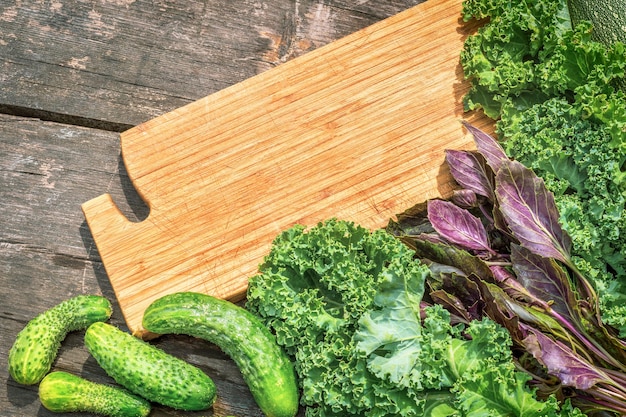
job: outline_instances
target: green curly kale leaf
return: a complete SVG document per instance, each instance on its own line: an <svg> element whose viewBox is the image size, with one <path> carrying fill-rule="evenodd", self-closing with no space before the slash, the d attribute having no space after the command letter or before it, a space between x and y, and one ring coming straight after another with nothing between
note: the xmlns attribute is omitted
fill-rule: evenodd
<svg viewBox="0 0 626 417"><path fill-rule="evenodd" d="M260 267L261 274L250 279L246 307L261 317L276 334L279 344L294 358L302 389L302 402L310 406L307 411L308 416L360 415L365 410L376 409L382 415L414 415L415 401L408 397L407 393L376 377L367 369L366 358L357 351L353 339L360 317L372 308L377 289L383 280L390 275L422 277L427 269L413 259L413 253L396 239L382 231L372 233L351 223L331 220L305 232L304 226L295 226L276 237L270 252ZM423 291L423 277L420 286L416 295L420 297Z"/></svg>
<svg viewBox="0 0 626 417"><path fill-rule="evenodd" d="M275 333L278 342L294 360L307 416L428 416L539 416L580 415L567 404L560 410L556 400L538 401L527 384L528 376L517 371L512 360L511 341L508 332L488 319L471 322L467 327L451 325L449 312L439 305L421 308L425 282L430 273L428 268L414 257L414 252L390 234L382 230L371 232L352 223L331 219L307 230L300 225L286 230L275 239L270 252L260 267L260 273L250 279L246 307L261 318Z"/></svg>
<svg viewBox="0 0 626 417"><path fill-rule="evenodd" d="M572 29L566 0L532 0L515 2L496 0L465 0L463 4L463 16L465 20L489 18L489 22L478 29L478 33L467 38L461 56L461 61L465 75L472 83L470 91L463 99L466 110L483 109L487 116L497 120L506 106L519 112L553 97L572 97L576 88L583 85L603 86L624 78L626 66L626 57L623 44L618 43L609 48L591 39L592 27L588 22L582 22Z"/></svg>
<svg viewBox="0 0 626 417"><path fill-rule="evenodd" d="M534 0L514 2L497 0L464 0L462 13L464 20L489 18L489 23L480 27L477 34L467 38L461 56L461 62L466 77L472 80L471 90L464 98L464 103L467 110L482 108L489 117L496 118L500 114L502 105L512 105L523 108L546 99L549 95L539 89L539 69L537 64L545 50L554 48L561 33L571 28L565 0L554 1Z"/></svg>

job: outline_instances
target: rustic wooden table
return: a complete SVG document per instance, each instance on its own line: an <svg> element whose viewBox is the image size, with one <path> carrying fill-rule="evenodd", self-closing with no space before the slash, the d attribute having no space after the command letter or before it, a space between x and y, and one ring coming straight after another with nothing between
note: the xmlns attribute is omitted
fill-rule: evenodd
<svg viewBox="0 0 626 417"><path fill-rule="evenodd" d="M110 193L127 218L138 221L146 217L148 211L128 180L119 152L119 132L252 76L419 3L421 0L241 0L94 0L4 1L0 1L0 242L0 374L4 388L0 390L0 416L52 416L40 405L36 386L25 387L14 382L7 373L7 353L16 335L33 316L69 297L80 294L101 294L117 302L80 208L81 204L104 193ZM220 396L213 409L203 413L185 413L157 406L151 415L261 416L235 364L215 346L185 337L162 337L154 344L200 367L216 381ZM53 368L74 372L96 381L112 382L83 347L82 332L75 332L67 337ZM116 307L111 323L125 327L120 311Z"/></svg>

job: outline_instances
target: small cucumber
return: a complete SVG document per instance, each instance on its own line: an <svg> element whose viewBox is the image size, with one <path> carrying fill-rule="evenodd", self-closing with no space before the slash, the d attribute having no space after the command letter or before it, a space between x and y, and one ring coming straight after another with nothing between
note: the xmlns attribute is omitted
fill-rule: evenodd
<svg viewBox="0 0 626 417"><path fill-rule="evenodd" d="M293 365L276 342L273 335L258 318L248 311L230 302L207 295L193 292L181 292L164 296L154 301L144 312L143 327L150 332L158 334L184 334L204 339L220 347L238 366L259 408L269 417L293 417L298 411L298 391Z"/></svg>
<svg viewBox="0 0 626 417"><path fill-rule="evenodd" d="M178 409L192 411L205 410L212 406L216 398L216 387L213 381L200 369L132 335L106 323L94 323L87 330L84 338L86 347L99 364L116 382L132 392L154 402Z"/></svg>
<svg viewBox="0 0 626 417"><path fill-rule="evenodd" d="M8 359L9 373L16 382L26 385L38 384L49 371L58 353L61 343L69 332L84 329L93 323L108 320L112 312L111 304L105 297L93 295L79 295L62 302L32 319L18 334L14 343L9 352Z"/></svg>
<svg viewBox="0 0 626 417"><path fill-rule="evenodd" d="M54 371L45 376L39 387L39 395L42 405L47 409L53 412L89 412L111 417L147 417L151 410L150 403L146 400L129 392L124 389L112 386L96 383L66 372Z"/></svg>

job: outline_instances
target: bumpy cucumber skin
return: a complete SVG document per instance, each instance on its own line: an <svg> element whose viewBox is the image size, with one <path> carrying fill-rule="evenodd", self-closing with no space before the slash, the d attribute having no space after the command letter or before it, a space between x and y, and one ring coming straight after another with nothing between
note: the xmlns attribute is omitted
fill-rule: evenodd
<svg viewBox="0 0 626 417"><path fill-rule="evenodd" d="M192 411L205 410L212 406L216 398L216 387L213 381L200 369L180 359L169 354L142 340L107 323L93 323L85 333L85 346L103 369L119 384L134 393L148 400L177 409Z"/></svg>
<svg viewBox="0 0 626 417"><path fill-rule="evenodd" d="M184 334L204 339L220 347L238 366L259 408L269 417L293 417L298 411L299 394L293 365L276 342L274 337L258 318L243 308L227 301L204 294L192 292L181 292L164 296L154 301L144 312L143 326L146 330L158 334Z"/></svg>
<svg viewBox="0 0 626 417"><path fill-rule="evenodd" d="M66 372L55 371L46 375L41 382L39 388L39 397L42 404L45 408L53 412L88 412L110 417L145 417L149 415L151 407L148 401L121 388L96 383Z"/></svg>
<svg viewBox="0 0 626 417"><path fill-rule="evenodd" d="M112 313L111 303L105 297L94 295L79 295L62 302L32 319L18 334L14 343L9 352L8 359L9 373L16 382L26 385L32 385L40 382L49 371L56 357L62 341L69 332L85 329L93 323L108 320Z"/></svg>

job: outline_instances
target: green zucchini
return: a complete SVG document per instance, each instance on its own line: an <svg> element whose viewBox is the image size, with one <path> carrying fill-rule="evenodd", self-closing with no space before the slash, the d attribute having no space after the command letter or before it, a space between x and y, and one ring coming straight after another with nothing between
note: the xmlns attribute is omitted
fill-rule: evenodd
<svg viewBox="0 0 626 417"><path fill-rule="evenodd" d="M571 19L574 25L581 21L588 21L592 23L593 27L592 38L608 46L618 42L626 43L626 0L568 0L568 7Z"/></svg>
<svg viewBox="0 0 626 417"><path fill-rule="evenodd" d="M293 365L276 342L273 335L258 318L248 311L230 302L207 295L193 292L182 292L164 296L154 301L146 310L143 317L143 327L150 332L158 334L184 334L204 339L220 347L238 366L259 408L269 417L292 417L297 413L299 398Z"/></svg>
<svg viewBox="0 0 626 417"><path fill-rule="evenodd" d="M216 398L216 387L213 381L200 369L180 359L165 352L157 347L111 325L104 323L93 323L85 333L85 345L91 354L110 377L130 391L151 401L177 409L192 411L205 410L212 406Z"/></svg>
<svg viewBox="0 0 626 417"><path fill-rule="evenodd" d="M582 21L587 21L591 23L593 28L591 35L592 39L603 44L608 48L612 48L617 42L626 45L626 0L568 0L568 8L573 27ZM616 81L616 86L621 90L626 92L626 76Z"/></svg>
<svg viewBox="0 0 626 417"><path fill-rule="evenodd" d="M67 372L57 371L48 374L44 377L39 386L39 397L42 404L46 409L55 412L89 412L111 417L147 417L151 410L150 402L121 388L93 382Z"/></svg>
<svg viewBox="0 0 626 417"><path fill-rule="evenodd" d="M111 303L104 297L95 295L79 295L62 302L32 319L18 334L9 352L8 359L9 373L16 382L26 385L38 384L49 371L58 353L61 343L69 332L84 329L95 322L105 321L110 318L112 311Z"/></svg>

